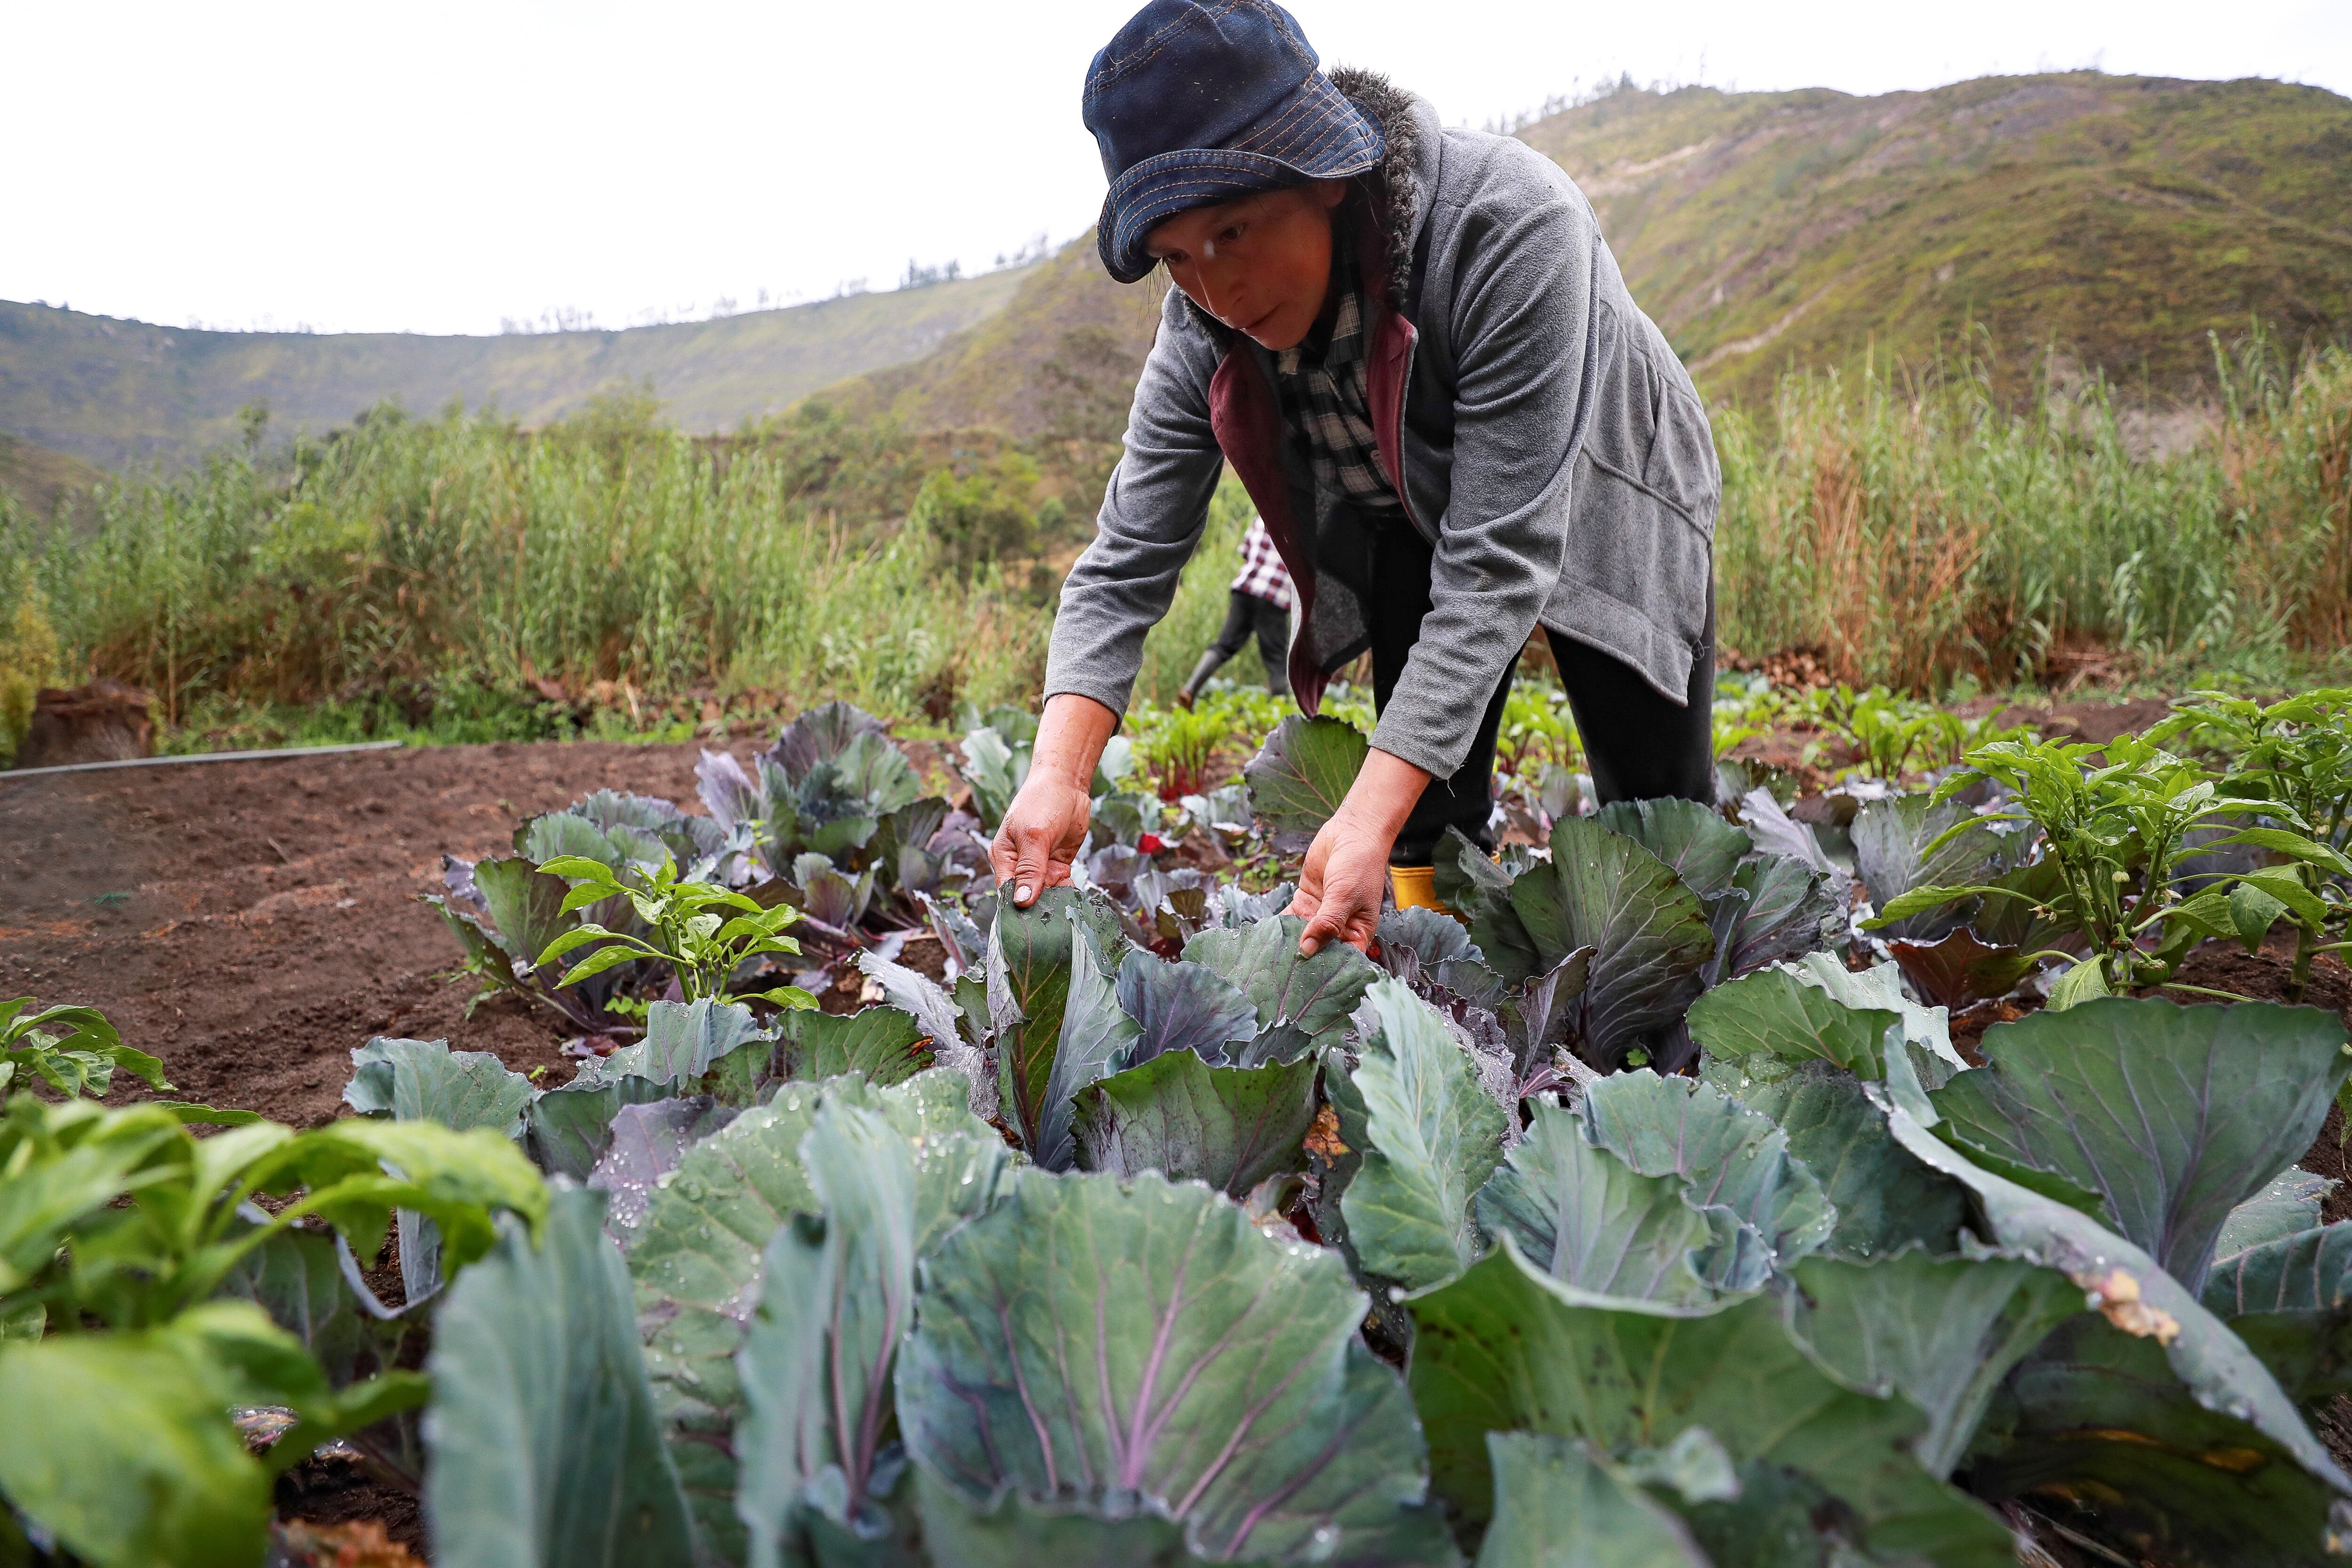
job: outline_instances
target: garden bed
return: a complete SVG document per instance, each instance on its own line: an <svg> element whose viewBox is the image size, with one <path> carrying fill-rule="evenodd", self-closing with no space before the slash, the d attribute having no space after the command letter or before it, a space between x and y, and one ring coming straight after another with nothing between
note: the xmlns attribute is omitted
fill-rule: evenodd
<svg viewBox="0 0 2352 1568"><path fill-rule="evenodd" d="M12 889L0 918L0 993L94 1005L165 1060L180 1093L304 1127L336 1116L352 1048L374 1035L449 1039L455 1047L494 1051L513 1069L564 1072L560 1021L503 998L466 1012L478 983L448 976L461 958L444 924L415 899L439 890L443 852L474 857L506 851L516 822L602 787L692 802L698 746L582 743L457 747L0 780L0 882Z"/></svg>
<svg viewBox="0 0 2352 1568"><path fill-rule="evenodd" d="M47 1001L91 1004L106 1010L128 1037L154 1050L177 1085L174 1093L215 1105L251 1109L296 1126L318 1127L344 1116L344 1085L351 1080L353 1047L379 1035L421 1040L446 1039L455 1047L490 1053L513 1072L529 1075L530 1086L508 1079L495 1065L457 1068L446 1055L399 1058L401 1073L446 1070L433 1062L478 1077L491 1092L558 1099L533 1093L567 1083L579 1067L562 1047L582 1026L534 1003L525 996L525 984L482 1000L477 997L481 975L454 973L461 960L452 931L463 936L470 917L457 916L448 924L417 905L417 899L446 892L457 898L475 894L474 873L467 867L446 879L443 855L494 861L514 842L516 824L536 813L555 811L589 790L618 790L681 805L698 814L706 801L720 825L728 823L731 802L721 777L729 770L720 763L707 770L698 791L696 766L702 748L696 746L506 745L376 754L291 758L268 763L215 764L199 770L141 770L127 773L72 774L0 783L0 816L15 828L0 851L0 870L21 893L1 918L5 956L0 956L0 996L35 994ZM1826 1027L1825 1042L1850 1015L1849 1006L1865 1006L1861 1001L1829 1003L1819 993L1777 973L1759 973L1791 934L1760 922L1777 876L1801 884L1809 877L1798 861L1778 861L1759 848L1751 865L1746 835L1735 832L1695 807L1680 806L1684 813L1696 813L1699 825L1604 816L1600 824L1572 826L1593 854L1632 858L1626 863L1625 875L1642 875L1641 867L1649 864L1662 880L1660 898L1691 900L1700 892L1713 898L1729 898L1735 869L1760 872L1756 881L1738 881L1738 901L1727 918L1707 905L1709 921L1731 922L1721 926L1724 954L1740 953L1738 964L1710 973L1706 986L1724 988L1705 1026L1695 1008L1689 1017L1688 1035L1712 1051L1755 1049L1779 1025L1759 1025L1753 1037L1742 1033L1778 1007L1830 1008L1834 1017L1816 1018L1803 1026ZM1437 930L1401 925L1397 940L1430 945L1406 949L1409 963L1391 956L1384 963L1400 979L1383 982L1384 1022L1365 1048L1380 1058L1359 1071L1371 1083L1412 1057L1416 1075L1443 1070L1463 1079L1451 1092L1462 1104L1494 1121L1488 1088L1477 1090L1443 1030L1427 1033L1431 1016L1422 1004L1433 997L1508 1045L1496 1015L1480 1010L1492 1003L1470 1004L1495 985L1523 986L1541 978L1546 987L1571 963L1550 968L1577 942L1568 942L1561 954L1543 945L1553 938L1533 935L1538 927L1522 927L1518 916L1475 887L1464 887L1465 909L1479 910L1474 926L1499 967L1493 973L1471 963L1446 979L1449 949ZM318 1525L364 1521L373 1537L378 1531L396 1546L423 1551L424 1521L412 1494L377 1481L358 1462L324 1456L298 1464L277 1483L276 1503L280 1519L300 1519ZM1346 1118L1362 1116L1356 1091L1338 1093L1347 1079L1324 1084L1339 1111L1341 1139L1331 1139L1319 1120L1304 1142L1313 1157L1304 1176L1306 1195L1276 1193L1279 1184L1254 1184L1233 1174L1232 1196L1249 1194L1253 1219L1286 1236L1297 1225L1299 1236L1315 1240L1317 1226L1334 1219L1336 1200L1319 1184L1334 1178L1347 1179L1330 1162L1360 1149L1387 1150L1384 1139L1399 1136L1387 1123L1360 1126ZM896 958L904 970L884 964L865 973L836 960L822 979L805 979L828 1013L851 1013L879 1002L886 985L904 986L886 974L904 975L906 969L925 976L929 982L954 980L948 960L950 951L967 971L973 959L958 943L961 919L932 910L933 930L910 934L903 930L904 910L884 955ZM1412 1310L1423 1333L1433 1333L1431 1355L1440 1355L1446 1342L1446 1311L1487 1309L1478 1292L1490 1289L1498 1267L1492 1257L1474 1271L1483 1284L1473 1285L1462 1270L1469 1264L1454 1242L1440 1249L1444 1256L1433 1262L1407 1245L1368 1229L1355 1233L1354 1245L1369 1258L1372 1247L1385 1248L1375 1263L1366 1263L1379 1278L1433 1287L1452 1279L1459 1282L1444 1302L1433 1300ZM2283 999L2285 992L2288 957L2276 952L2253 954L2211 943L2191 953L2174 978L2195 986L2266 999ZM1024 918L1026 933L1017 940L1039 944L1026 951L1039 963L1060 963L1075 1011L1080 990L1093 986L1090 1006L1136 1011L1143 1005L1128 997L1123 982L1114 999L1095 959L1085 961L1060 920L1038 916ZM1237 963L1244 940L1239 932L1265 916L1261 910L1188 945L1162 924L1154 937L1150 901L1139 906L1145 912L1127 936L1142 965L1145 983L1180 950L1201 964ZM1331 762L1307 750L1285 753L1286 773L1255 769L1252 801L1258 806L1262 828L1279 821L1283 800L1330 795L1318 773ZM1069 1150L1063 1149L1059 1165L1036 1151L1051 1141L1053 1112L1008 1099L1002 1118L975 1105L994 1125L967 1119L967 1132L975 1133L992 1150L1000 1135L1051 1170L1069 1165ZM1165 843L1148 831L1144 846L1148 857L1163 857L1170 871L1197 873L1203 860L1224 858L1216 836L1197 824L1225 816L1198 816L1181 841L1172 827ZM1269 1065L1244 1068L1227 1063L1215 1069L1228 1073L1286 1071L1292 1064L1274 1053L1313 1043L1301 1030L1259 1012L1256 1038L1266 1045ZM2331 958L2321 959L2309 988L2308 1001L2352 1021L2352 973ZM1953 1035L1973 1064L1982 1060L1974 1047L1990 1024L2019 1017L2036 1005L2013 999L1957 1016ZM1529 1127L1525 1134L1552 1152L1543 1158L1562 1157L1572 1150L1602 1149L1586 1138L1607 1140L1608 1115L1591 1113L1589 1127L1572 1138L1560 1126ZM939 766L938 753L927 748L908 747L923 784L939 795L958 795L958 805L971 804L973 795ZM2330 1177L2343 1177L2338 1120L2332 1110L2305 1168ZM2050 712L2045 722L2061 732L2097 741L2123 727L2110 722L2113 714ZM388 1252L367 1273L368 1287L388 1306L399 1307L404 1269L396 1253ZM1118 1160L1134 1156L1141 1172L1159 1169L1158 1157L1147 1159L1118 1142L1089 1143L1081 1168L1123 1173ZM787 1033L772 1059L764 1044L756 1051L766 1070L798 1080L806 1064L792 1065L808 1039L835 1037ZM1685 1282L1691 1292L1749 1289L1754 1284L1726 1252L1710 1267L1727 1271ZM1526 1101L1559 1071L1537 1071L1543 1064L1536 1056L1517 1063L1506 1104ZM2340 1460L2351 1456L2341 1439L2347 1408L2340 1398L2322 1412L2315 1407L2315 1429ZM790 816L764 819L763 827L782 824L759 837L757 851L770 865L791 865L790 851L778 846L792 830ZM1718 851L1696 847L1705 835L1690 838L1676 836L1711 822L1708 834L1730 834L1738 847L1721 866L1708 869L1705 856ZM1099 852L1107 860L1095 860L1095 877L1151 875L1135 868L1136 850L1115 845ZM973 819L959 816L937 841L886 839L912 856L925 842L935 856L949 838L970 851L965 830ZM1003 978L992 969L984 1003L960 1001L966 1019L977 1026L1001 1013L995 993ZM389 1114L398 1100L393 1078L386 1076L379 1087L353 1086L356 1105L373 1098L375 1114ZM1847 1249L1859 1248L1838 1268L1853 1266L1884 1251L1894 1233L1840 1242ZM1818 899L1820 929L1790 953L1817 948L1841 908L1834 900ZM1793 1220L1784 1238L1778 1230L1758 1231L1794 1257L1822 1243L1820 1237L1799 1240ZM1609 1064L1657 1059L1661 1066L1672 1065L1654 1054L1668 1043L1665 1036L1643 1036L1643 1055L1619 1051ZM883 1012L908 1007L928 1028L931 1016L919 997L893 989ZM831 897L803 862L793 873L801 889L793 897L817 900ZM2310 1107L2310 1120L2297 1121L2294 1140L2275 1150L2279 1168L2316 1123L2319 1108ZM1890 1088L1921 1070L1921 1056L1904 1068L1890 1057L1881 1065ZM1009 775L972 773L972 791L986 794L1009 788ZM1408 1342L1393 1339L1393 1331L1403 1331L1407 1321L1401 1315L1381 1333L1367 1333L1374 1351ZM1518 944L1538 943L1526 962L1535 964L1523 980L1507 968ZM527 1146L534 1162L546 1159L538 1110L532 1110ZM1059 961L1045 960L1041 931L1058 931L1068 953ZM1607 1154L1577 1156L1629 1163L1636 1158L1633 1146L1606 1143ZM432 1284L417 1284L418 1301L438 1288L437 1242L428 1258ZM397 1553L389 1556L353 1556L357 1542L344 1542L341 1561L404 1562ZM2326 1205L2325 1218L2332 1222L2352 1211L2352 1203L2332 1195ZM1615 1086L1617 1100L1647 1093L1632 1079L1599 1080ZM1690 857L1674 863L1678 876L1687 876L1694 893L1668 872L1654 855ZM1117 1084L1144 1083L1145 1068L1121 1068ZM1336 1039L1343 1016L1337 1012L1315 1025ZM1507 1223L1506 1211L1482 1209L1480 1221L1489 1226ZM345 1137L354 1127L384 1126L384 1122L353 1122L317 1136ZM1001 1051L1021 1048L1017 1034L999 1036L994 1047ZM1374 974L1351 952L1343 955L1365 973L1355 980L1360 991ZM1769 890L1757 898L1755 916L1742 915L1752 887ZM1759 1103L1772 1103L1769 1085L1780 1080L1767 1074L1756 1091L1764 1097ZM715 1057L710 1078L702 1080L707 1094L722 1083ZM1674 1171L1643 1172L1642 1180L1675 1181ZM1510 1008L1526 1008L1533 992L1513 994ZM480 886L497 896L489 866L483 867ZM740 743L729 752L740 763L757 748ZM1524 862L1506 857L1508 875L1517 876L1527 870ZM1447 942L1462 939L1448 921L1438 921ZM1047 1197L1045 1186L1034 1188L1046 1209L1065 1199ZM802 830L813 832L825 819L803 816ZM1501 1122L1477 1135L1493 1142L1501 1136ZM2003 715L2006 721L2042 721L2043 715ZM1857 1207L1851 1224L1867 1226L1866 1208ZM1843 1067L1836 1050L1824 1044L1819 1053ZM929 991L933 1008L948 1005L935 985ZM132 1098L125 1079L114 1098L118 1102ZM1710 1071L1719 1077L1728 1057L1717 1056ZM599 1072L583 1075L581 1088L601 1081ZM947 812L948 802L933 798L929 804L934 812ZM1585 1042L1582 1030L1600 1027L1590 1020L1572 1026ZM547 851L534 850L531 858L554 866ZM932 1030L933 1037L956 1039L956 1029ZM2143 1023L2178 1016L2160 1008ZM409 1352L401 1352L398 1366L414 1369ZM1465 847L1465 873L1478 858ZM1811 898L1822 891L1820 877L1812 877ZM2054 1016L2034 1024L2046 1036ZM396 1070L388 1058L380 1070L388 1076ZM738 907L757 913L757 907L738 898ZM2073 1221L2045 1219L2063 1231ZM1272 1204L1264 1213L1258 1212L1261 1194ZM1102 1106L1125 1106L1126 1100L1102 1100ZM834 930L812 914L817 931ZM1361 756L1361 739L1352 740L1355 756ZM1112 896L1123 907L1127 894L1118 889ZM1474 1115L1463 1126L1485 1127ZM1698 1268L1698 1253L1689 1254L1691 1268ZM1108 812L1118 803L1114 796L1097 813ZM1502 1151L1491 1150L1483 1172ZM627 1070L644 1071L651 1058ZM398 1111L400 1119L417 1114L412 1109ZM400 1047L402 1052L423 1052L424 1047ZM1832 975L1838 975L1834 959L1827 960ZM1447 989L1459 983L1466 989L1457 994ZM1563 896L1575 896L1564 879ZM593 1028L616 1027L609 1019ZM1740 1077L1738 1094L1751 1082ZM692 824L698 834L711 823ZM1516 932L1512 942L1494 940ZM1137 1026L1134 1019L1121 1021L1122 1027ZM1765 869L1769 862L1781 867L1777 872ZM1189 1158L1199 1151L1176 1149ZM2134 711L2133 721L2143 721L2144 714ZM1016 984L1045 984L1023 978ZM672 1095L685 1095L685 1089L672 1089ZM820 861L817 872L831 876Z"/></svg>

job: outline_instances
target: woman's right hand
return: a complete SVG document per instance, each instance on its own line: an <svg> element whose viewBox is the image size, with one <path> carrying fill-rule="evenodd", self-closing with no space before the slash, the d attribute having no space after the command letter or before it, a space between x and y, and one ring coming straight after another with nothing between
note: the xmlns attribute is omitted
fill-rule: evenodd
<svg viewBox="0 0 2352 1568"><path fill-rule="evenodd" d="M1042 713L1030 771L1006 812L992 847L991 858L1001 890L1009 893L1015 907L1027 908L1046 888L1069 882L1071 864L1084 847L1092 812L1088 785L1106 744L1118 727L1118 716L1104 704L1072 692L1049 698Z"/></svg>
<svg viewBox="0 0 2352 1568"><path fill-rule="evenodd" d="M1090 821L1091 803L1087 789L1072 784L1067 779L1034 769L1007 810L992 847L992 862L1001 890L1008 890L1013 905L1026 909L1045 889L1069 882L1071 863L1083 847Z"/></svg>

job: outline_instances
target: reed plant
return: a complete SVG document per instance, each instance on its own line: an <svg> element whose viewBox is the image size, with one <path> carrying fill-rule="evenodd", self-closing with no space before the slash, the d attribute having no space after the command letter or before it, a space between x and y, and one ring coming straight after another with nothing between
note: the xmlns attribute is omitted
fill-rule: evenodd
<svg viewBox="0 0 2352 1568"><path fill-rule="evenodd" d="M928 490L919 442L843 426L823 412L720 441L698 440L662 425L649 404L613 397L571 423L527 433L489 411L415 419L386 405L323 440L302 438L273 454L254 441L223 449L179 477L127 477L98 496L95 525L76 528L0 510L0 577L16 599L45 605L75 679L101 673L148 688L167 727L339 737L382 694L424 689L471 710L497 692L587 691L604 682L644 697L761 690L795 708L839 697L898 719L944 718L956 703L1034 702L1052 621L1051 574L1024 558L975 559L969 541L918 500ZM1228 479L1169 616L1147 641L1139 697L1167 700L1219 626L1249 503ZM478 738L533 720L499 712L490 731L470 721L450 732ZM1256 677L1254 653L1231 672Z"/></svg>
<svg viewBox="0 0 2352 1568"><path fill-rule="evenodd" d="M1028 473L1001 436L989 446L845 423L819 407L722 440L692 437L661 425L649 401L615 400L548 430L524 432L489 410L415 419L383 406L327 438L231 446L183 475L123 478L95 497L95 519L41 521L0 499L0 623L53 626L58 679L108 675L149 688L167 728L211 723L238 706L338 712L402 691L579 694L609 687L658 700L755 691L793 708L840 697L896 719L944 721L957 704L1034 703L1051 628L1053 582L1041 559L981 558L916 500L942 457ZM2231 674L2274 683L2342 666L2352 631L2352 353L2330 347L2289 361L2258 338L2216 355L2216 408L2202 435L2154 456L2105 383L2051 375L2022 409L1998 394L1989 370L1968 363L1788 375L1771 409L1716 412L1726 488L1716 542L1722 645L1751 658L1809 649L1833 679L1935 695L1962 680L2010 687L2092 665L2162 682ZM1249 500L1228 476L1168 616L1146 640L1137 700L1166 703L1221 623ZM1251 650L1225 670L1235 683L1263 679Z"/></svg>
<svg viewBox="0 0 2352 1568"><path fill-rule="evenodd" d="M1866 363L1858 374L1791 374L1766 416L1731 408L1715 416L1726 485L1717 544L1724 646L1758 658L1797 647L1816 650L1835 679L1935 693L1964 676L2002 686L2049 679L2085 666L2165 679L2200 669L2274 680L2339 662L2352 623L2352 355L2337 345L2288 361L2258 336L2215 359L2221 404L2209 431L2172 453L2149 453L2105 381L2048 377L2022 411L2002 401L1983 364L1953 362L1916 374Z"/></svg>
<svg viewBox="0 0 2352 1568"><path fill-rule="evenodd" d="M801 502L792 454L758 447L724 455L674 431L651 426L592 439L519 433L492 416L456 414L416 423L385 410L324 442L299 442L282 461L232 448L177 479L125 481L102 496L96 530L84 534L14 525L0 546L44 593L74 665L152 689L167 724L209 696L291 704L349 697L403 681L461 679L520 688L550 681L577 691L604 680L650 694L767 687L810 703L838 696L891 714L1024 697L1036 687L1051 616L1024 571L991 563L969 572L941 571L941 548L921 527L854 526Z"/></svg>
<svg viewBox="0 0 2352 1568"><path fill-rule="evenodd" d="M0 559L0 768L10 764L27 733L37 691L58 678L58 644L41 595L26 563ZM14 497L0 489L0 531L21 519Z"/></svg>

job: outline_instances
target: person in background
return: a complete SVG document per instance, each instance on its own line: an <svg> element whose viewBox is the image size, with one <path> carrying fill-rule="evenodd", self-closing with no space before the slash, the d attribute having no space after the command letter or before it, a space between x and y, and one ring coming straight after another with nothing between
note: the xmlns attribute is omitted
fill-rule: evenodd
<svg viewBox="0 0 2352 1568"><path fill-rule="evenodd" d="M1254 516L1242 542L1243 570L1231 584L1227 618L1215 642L1204 653L1175 698L1179 706L1190 710L1202 687L1224 663L1239 654L1254 633L1256 639L1269 692L1277 698L1289 694L1286 668L1294 597L1289 576L1261 517Z"/></svg>
<svg viewBox="0 0 2352 1568"><path fill-rule="evenodd" d="M1335 673L1368 651L1379 721L1355 783L1307 851L1292 912L1303 917L1302 954L1335 940L1369 945L1392 886L1398 906L1433 903L1433 861L1449 828L1486 844L1496 735L1518 653L1539 625L1552 649L1601 800L1712 796L1713 540L1722 482L1705 408L1672 345L1633 300L1586 196L1559 166L1519 140L1445 125L1433 107L1370 70L1325 72L1294 17L1271 0L1150 0L1093 59L1081 100L1110 184L1095 237L1107 272L1129 283L1165 271L1169 287L1093 542L1066 575L1052 634L1034 763L992 847L995 872L1018 908L1063 879L1087 834L1091 769L1123 717L1150 626L1166 614L1228 464L1262 515L1297 595L1288 682L1309 715Z"/></svg>

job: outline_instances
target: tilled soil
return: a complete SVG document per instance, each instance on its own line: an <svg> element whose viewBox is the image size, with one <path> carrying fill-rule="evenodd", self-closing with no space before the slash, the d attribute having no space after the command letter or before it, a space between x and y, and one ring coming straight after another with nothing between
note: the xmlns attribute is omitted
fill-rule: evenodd
<svg viewBox="0 0 2352 1568"><path fill-rule="evenodd" d="M658 795L698 812L693 773L698 747L581 743L441 748L143 768L0 780L0 994L99 1006L131 1043L161 1058L180 1098L250 1110L300 1127L332 1119L350 1072L350 1051L377 1034L432 1039L496 1053L516 1071L545 1067L568 1079L559 1019L506 998L466 1014L478 983L453 972L463 955L437 915L416 897L439 890L443 853L474 858L509 850L516 823L601 787Z"/></svg>

